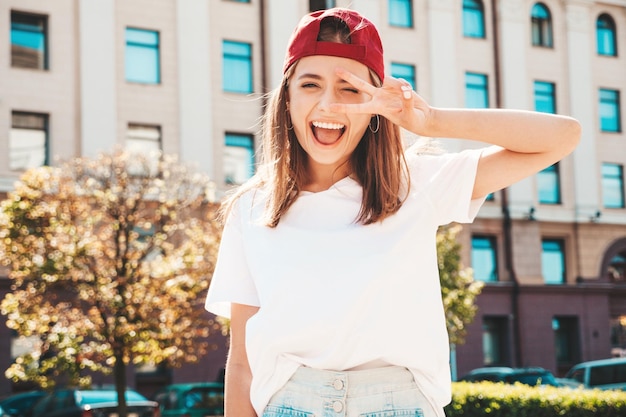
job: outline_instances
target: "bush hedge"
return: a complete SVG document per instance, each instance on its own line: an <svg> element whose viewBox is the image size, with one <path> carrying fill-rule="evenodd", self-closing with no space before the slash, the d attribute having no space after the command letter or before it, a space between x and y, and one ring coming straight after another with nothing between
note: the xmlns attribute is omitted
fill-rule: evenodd
<svg viewBox="0 0 626 417"><path fill-rule="evenodd" d="M626 417L626 392L618 391L608 391L561 388L545 386L535 387L519 384L512 385L508 384L487 382L474 383L462 382L454 382L453 387L453 396L452 401L445 409L447 417L559 417L563 416L572 417Z"/></svg>

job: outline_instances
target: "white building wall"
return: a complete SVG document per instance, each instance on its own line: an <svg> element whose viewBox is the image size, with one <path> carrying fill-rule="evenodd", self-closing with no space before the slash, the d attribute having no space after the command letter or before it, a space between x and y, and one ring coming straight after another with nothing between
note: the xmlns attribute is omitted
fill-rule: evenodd
<svg viewBox="0 0 626 417"><path fill-rule="evenodd" d="M104 150L110 150L116 142L117 132L117 114L116 67L117 63L116 44L118 40L115 29L115 0L103 0L99 1L85 0L80 0L78 17L79 27L79 39L80 69L79 73L80 87L80 147L79 154L92 157ZM50 42L55 42L53 37Z"/></svg>
<svg viewBox="0 0 626 417"><path fill-rule="evenodd" d="M177 1L176 18L179 78L180 132L179 140L180 156L184 160L198 165L198 168L207 173L212 177L216 176L214 164L216 139L212 134L213 129L212 104L211 97L214 93L215 86L210 82L211 69L219 66L220 62L214 59L216 55L212 53L208 33L211 33L208 2L201 0Z"/></svg>

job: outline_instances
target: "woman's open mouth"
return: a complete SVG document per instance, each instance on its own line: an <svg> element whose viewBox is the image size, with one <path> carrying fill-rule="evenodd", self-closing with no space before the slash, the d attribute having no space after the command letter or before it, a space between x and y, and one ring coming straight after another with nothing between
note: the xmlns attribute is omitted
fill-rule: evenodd
<svg viewBox="0 0 626 417"><path fill-rule="evenodd" d="M311 129L316 140L324 145L331 145L337 142L341 138L345 131L345 125L338 123L331 123L327 122L313 121L311 124Z"/></svg>

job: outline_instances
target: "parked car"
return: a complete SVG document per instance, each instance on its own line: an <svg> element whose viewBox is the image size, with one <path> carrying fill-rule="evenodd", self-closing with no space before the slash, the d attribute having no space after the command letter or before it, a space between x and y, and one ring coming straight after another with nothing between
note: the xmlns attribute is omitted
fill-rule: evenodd
<svg viewBox="0 0 626 417"><path fill-rule="evenodd" d="M47 394L43 391L29 391L11 395L0 400L0 410L1 408L0 416L25 417L27 413L39 399Z"/></svg>
<svg viewBox="0 0 626 417"><path fill-rule="evenodd" d="M574 366L566 373L565 378L576 381L584 387L605 390L615 389L620 390L626 390L626 358L621 357L619 358L614 358L584 362Z"/></svg>
<svg viewBox="0 0 626 417"><path fill-rule="evenodd" d="M207 382L205 383L194 383L172 384L165 387L162 391L158 393L155 399L160 405L161 417L193 417L220 416L224 414L224 387L223 383L215 382Z"/></svg>
<svg viewBox="0 0 626 417"><path fill-rule="evenodd" d="M561 386L551 372L543 368L539 367L512 368L510 367L486 367L472 370L466 375L459 379L459 381L477 382L482 381L500 382L512 384L518 382L533 386L540 385Z"/></svg>
<svg viewBox="0 0 626 417"><path fill-rule="evenodd" d="M28 413L28 417L117 417L117 392L113 389L94 389L90 390L72 389L61 389L53 392L41 398ZM149 400L135 391L127 390L126 395L129 416L136 417L159 417L159 407L157 402Z"/></svg>

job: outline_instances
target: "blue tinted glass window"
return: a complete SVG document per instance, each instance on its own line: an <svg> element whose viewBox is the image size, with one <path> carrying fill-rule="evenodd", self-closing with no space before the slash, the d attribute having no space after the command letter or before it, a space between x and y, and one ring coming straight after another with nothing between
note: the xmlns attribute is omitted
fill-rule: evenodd
<svg viewBox="0 0 626 417"><path fill-rule="evenodd" d="M412 6L412 0L388 0L388 11L389 23L391 26L408 27L413 27Z"/></svg>
<svg viewBox="0 0 626 417"><path fill-rule="evenodd" d="M600 127L602 132L621 132L621 122L619 92L616 90L600 89L599 94L599 99L600 103L599 107L600 119Z"/></svg>
<svg viewBox="0 0 626 417"><path fill-rule="evenodd" d="M541 259L542 263L542 275L546 284L561 284L565 283L565 265L564 242L558 239L544 239L542 242L542 255Z"/></svg>
<svg viewBox="0 0 626 417"><path fill-rule="evenodd" d="M531 13L531 27L532 45L538 46L549 47L553 47L552 21L549 9L543 3L536 3L533 7Z"/></svg>
<svg viewBox="0 0 626 417"><path fill-rule="evenodd" d="M469 37L485 38L484 12L482 0L463 0L463 32L464 36Z"/></svg>
<svg viewBox="0 0 626 417"><path fill-rule="evenodd" d="M560 195L560 187L559 168L558 164L555 164L541 171L537 174L538 194L538 199L541 204L561 204Z"/></svg>
<svg viewBox="0 0 626 417"><path fill-rule="evenodd" d="M223 165L224 176L226 184L241 184L253 176L254 172L254 141L252 135L246 134L227 133L225 136L225 145Z"/></svg>
<svg viewBox="0 0 626 417"><path fill-rule="evenodd" d="M155 31L132 28L126 28L125 75L127 81L132 82L150 84L156 84L160 83L159 33Z"/></svg>
<svg viewBox="0 0 626 417"><path fill-rule="evenodd" d="M20 13L11 11L11 28L10 32L11 44L11 66L16 67L42 69L48 69L47 56L47 17Z"/></svg>
<svg viewBox="0 0 626 417"><path fill-rule="evenodd" d="M555 85L554 83L538 81L535 81L534 86L535 108L536 111L548 113L556 113Z"/></svg>
<svg viewBox="0 0 626 417"><path fill-rule="evenodd" d="M495 237L485 236L473 236L472 241L471 260L474 273L474 279L478 281L493 282L498 281L496 247Z"/></svg>
<svg viewBox="0 0 626 417"><path fill-rule="evenodd" d="M608 14L603 14L598 17L596 30L597 42L597 53L600 55L613 56L617 56L615 22Z"/></svg>
<svg viewBox="0 0 626 417"><path fill-rule="evenodd" d="M475 73L467 72L465 76L466 83L465 98L465 106L468 108L489 108L488 87L488 80L487 75Z"/></svg>
<svg viewBox="0 0 626 417"><path fill-rule="evenodd" d="M251 44L247 43L223 40L223 90L227 92L244 93L253 93L252 70L252 49Z"/></svg>
<svg viewBox="0 0 626 417"><path fill-rule="evenodd" d="M602 163L602 190L603 204L605 208L624 208L624 189L623 166L618 164L606 163Z"/></svg>
<svg viewBox="0 0 626 417"><path fill-rule="evenodd" d="M412 88L415 90L416 88L416 81L415 66L409 64L391 63L391 75L395 78L401 78L405 80L410 83Z"/></svg>

